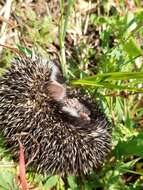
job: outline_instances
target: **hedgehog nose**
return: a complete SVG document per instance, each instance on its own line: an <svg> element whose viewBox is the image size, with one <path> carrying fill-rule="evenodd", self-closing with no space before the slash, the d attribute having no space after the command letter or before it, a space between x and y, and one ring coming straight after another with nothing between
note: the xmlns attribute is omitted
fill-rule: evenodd
<svg viewBox="0 0 143 190"><path fill-rule="evenodd" d="M87 113L83 112L80 112L79 114L81 119L84 120L90 121L90 118Z"/></svg>

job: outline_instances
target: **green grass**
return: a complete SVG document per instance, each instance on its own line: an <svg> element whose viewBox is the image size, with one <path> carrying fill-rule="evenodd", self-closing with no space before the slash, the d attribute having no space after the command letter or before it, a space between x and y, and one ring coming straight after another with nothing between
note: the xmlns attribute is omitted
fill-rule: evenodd
<svg viewBox="0 0 143 190"><path fill-rule="evenodd" d="M143 81L142 51L143 35L143 10L141 6L142 1L133 1L134 9L130 10L127 4L122 1L114 5L107 1L101 1L98 7L95 11L88 11L85 13L85 9L94 10L92 7L95 3L88 3L82 0L80 5L75 1L69 0L67 4L62 0L60 0L60 9L46 13L44 12L39 16L33 6L29 5L27 9L22 7L19 1L13 1L13 8L16 8L15 14L17 21L12 16L12 20L20 25L11 31L10 26L6 26L17 38L16 42L12 37L7 43L15 45L22 51L22 47L26 47L31 50L31 46L41 54L49 58L54 57L59 58L64 75L71 86L83 86L88 89L89 93L94 93L97 99L101 101L106 113L108 117L113 123L112 151L103 165L101 170L92 172L86 176L82 182L74 176L69 176L66 181L66 188L65 181L57 175L53 176L42 176L31 172L27 172L27 177L30 184L36 189L49 189L54 188L58 190L63 190L68 188L68 190L90 190L94 189L113 190L143 190L143 124L142 120L143 116L143 111L142 94L143 90L141 86ZM5 169L2 165L3 161L11 163L9 156L1 144L0 155L0 189L19 189L15 179L18 174L16 167ZM3 49L1 56L0 67L0 73L3 72L7 65L13 57L13 53L7 49ZM54 12L58 13L55 18Z"/></svg>

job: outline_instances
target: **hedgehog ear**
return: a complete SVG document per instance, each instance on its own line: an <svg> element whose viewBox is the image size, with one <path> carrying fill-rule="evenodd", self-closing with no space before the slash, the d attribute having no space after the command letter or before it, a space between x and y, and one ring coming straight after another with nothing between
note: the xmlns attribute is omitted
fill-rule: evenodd
<svg viewBox="0 0 143 190"><path fill-rule="evenodd" d="M53 61L50 62L49 60L48 65L50 72L50 80L53 81L57 81L61 83L65 82L64 81L64 80L61 69L57 62L56 61L52 62Z"/></svg>
<svg viewBox="0 0 143 190"><path fill-rule="evenodd" d="M63 99L66 95L66 91L65 87L56 81L51 81L48 86L48 90L49 94L55 101L59 101Z"/></svg>

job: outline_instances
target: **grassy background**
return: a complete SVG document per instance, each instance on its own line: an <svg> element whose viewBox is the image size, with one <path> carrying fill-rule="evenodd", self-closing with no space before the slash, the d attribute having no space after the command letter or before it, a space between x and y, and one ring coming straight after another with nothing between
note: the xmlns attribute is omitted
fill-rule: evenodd
<svg viewBox="0 0 143 190"><path fill-rule="evenodd" d="M143 74L142 58L143 39L143 4L141 0L121 1L109 1L105 0L101 1L69 0L51 0L47 1L41 0L34 1L30 0L1 0L0 5L0 44L4 44L10 47L19 49L27 52L27 48L31 50L35 50L48 59L57 59L60 61L64 75L70 85L83 85L101 101L106 113L113 124L113 130L112 151L108 157L101 170L93 172L86 176L82 182L74 176L69 176L65 185L65 181L58 176L41 176L27 171L28 184L30 189L50 189L65 190L63 189L76 190L80 189L85 190L99 189L110 190L143 190L143 103L142 90ZM14 190L20 188L18 180L18 168L17 164L13 162L3 145L3 140L1 137L0 144L0 189ZM9 48L0 47L0 74L6 69L15 53Z"/></svg>

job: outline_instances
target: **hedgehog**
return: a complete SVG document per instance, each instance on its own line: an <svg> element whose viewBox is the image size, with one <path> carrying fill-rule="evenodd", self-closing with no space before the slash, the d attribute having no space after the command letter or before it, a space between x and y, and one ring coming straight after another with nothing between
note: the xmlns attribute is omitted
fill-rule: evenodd
<svg viewBox="0 0 143 190"><path fill-rule="evenodd" d="M94 97L84 91L80 88L72 88L67 85L63 77L59 64L55 61L46 60L39 57L33 58L24 57L16 58L12 61L11 65L4 74L0 78L0 133L4 136L6 145L12 154L14 159L18 161L19 139L25 150L25 159L31 169L39 173L46 174L58 174L62 176L69 175L73 175L82 176L98 168L104 161L111 148L111 124L97 102Z"/></svg>

